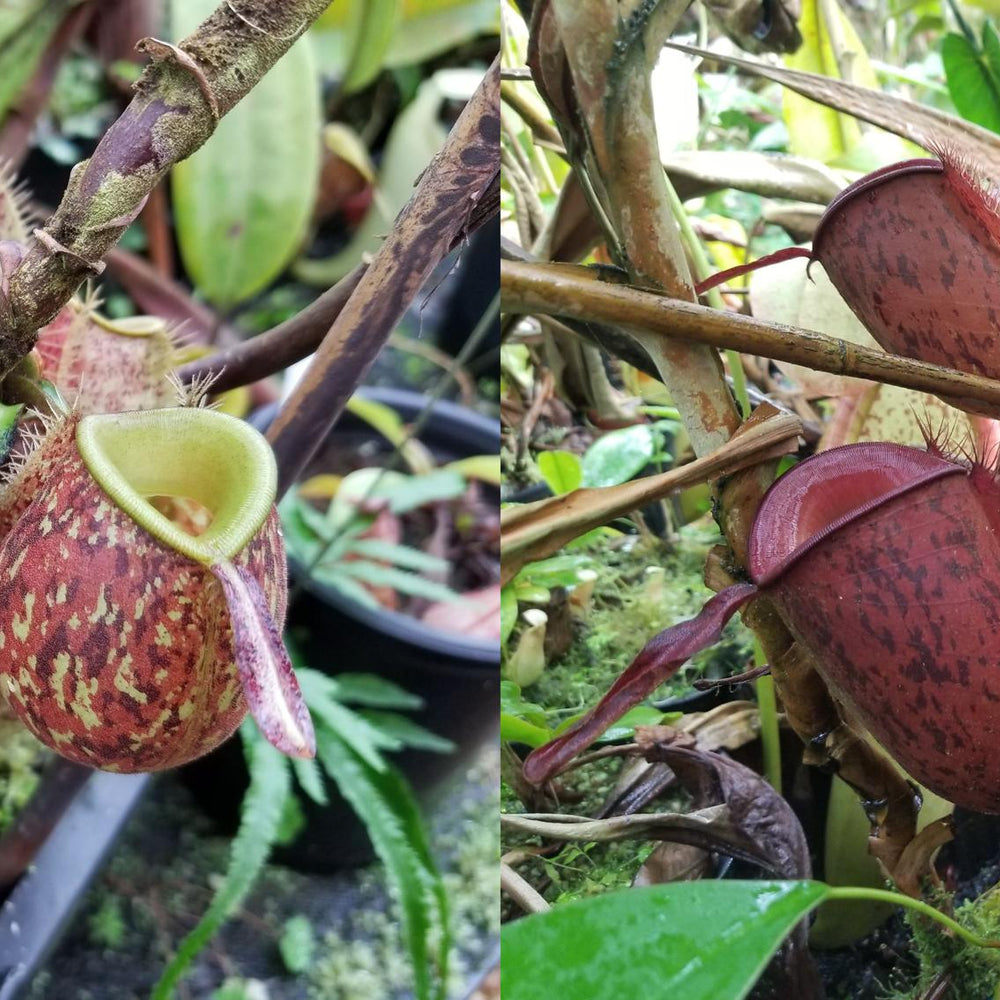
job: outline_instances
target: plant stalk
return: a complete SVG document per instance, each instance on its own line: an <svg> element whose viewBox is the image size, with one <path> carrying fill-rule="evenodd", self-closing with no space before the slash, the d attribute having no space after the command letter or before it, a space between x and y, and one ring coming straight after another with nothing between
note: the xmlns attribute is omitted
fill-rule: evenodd
<svg viewBox="0 0 1000 1000"><path fill-rule="evenodd" d="M1000 381L886 353L784 324L767 323L727 311L723 312L629 286L611 284L597 280L592 269L573 265L541 264L501 261L501 290L504 309L516 312L602 322L640 331L649 339L692 340L712 346L799 364L821 371L854 376L987 404L1000 416Z"/></svg>
<svg viewBox="0 0 1000 1000"><path fill-rule="evenodd" d="M496 59L452 129L445 144L423 174L415 192L324 339L304 377L280 413L268 433L279 467L278 497L297 479L336 421L350 397L430 273L466 229L478 203L489 193L499 171L499 63Z"/></svg>
<svg viewBox="0 0 1000 1000"><path fill-rule="evenodd" d="M3 258L3 272L0 278L0 376L31 350L39 329L65 305L83 281L102 272L104 255L115 245L170 167L195 151L213 134L218 120L236 105L328 6L328 0L228 0L177 47L148 37L136 46L153 60L136 83L134 98L102 138L92 157L74 167L60 206L42 229L37 229L24 250L10 248Z"/></svg>

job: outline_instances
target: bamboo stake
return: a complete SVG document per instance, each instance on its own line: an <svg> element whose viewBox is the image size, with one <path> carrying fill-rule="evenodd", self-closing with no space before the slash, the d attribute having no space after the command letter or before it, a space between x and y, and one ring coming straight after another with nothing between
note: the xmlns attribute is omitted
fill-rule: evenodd
<svg viewBox="0 0 1000 1000"><path fill-rule="evenodd" d="M501 262L502 308L507 311L615 324L644 341L664 339L691 341L806 366L820 371L853 376L938 394L988 405L975 410L1000 417L1000 381L894 355L791 326L770 323L625 286L600 281L583 266Z"/></svg>

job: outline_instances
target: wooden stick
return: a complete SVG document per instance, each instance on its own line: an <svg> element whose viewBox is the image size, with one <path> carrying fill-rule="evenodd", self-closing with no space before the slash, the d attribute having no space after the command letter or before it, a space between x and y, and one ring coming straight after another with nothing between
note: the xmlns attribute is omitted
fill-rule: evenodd
<svg viewBox="0 0 1000 1000"><path fill-rule="evenodd" d="M659 295L628 286L602 282L581 266L501 261L502 308L507 311L594 321L618 325L642 342L663 339L694 341L722 349L730 349L806 366L820 371L853 376L982 403L1000 417L1000 381L888 353L794 327L763 321Z"/></svg>

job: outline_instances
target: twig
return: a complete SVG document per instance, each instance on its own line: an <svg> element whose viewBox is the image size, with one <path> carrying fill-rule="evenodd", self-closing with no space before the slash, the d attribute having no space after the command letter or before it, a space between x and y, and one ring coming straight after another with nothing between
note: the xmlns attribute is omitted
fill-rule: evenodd
<svg viewBox="0 0 1000 1000"><path fill-rule="evenodd" d="M505 74L512 72L505 69L500 91L502 100L514 110L525 123L537 140L544 142L548 145L562 147L562 140L558 131L544 115L527 99L520 93L510 77ZM526 78L516 77L518 81ZM530 82L530 74L526 79Z"/></svg>
<svg viewBox="0 0 1000 1000"><path fill-rule="evenodd" d="M505 893L525 911L531 913L545 912L550 909L549 905L541 895L520 875L508 864L501 861L500 868L500 882L501 890Z"/></svg>
<svg viewBox="0 0 1000 1000"><path fill-rule="evenodd" d="M251 383L276 373L311 354L317 349L343 309L368 267L368 263L361 263L335 285L295 316L268 331L213 355L190 363L180 368L178 374L183 383L189 383L204 377L212 377L214 390L221 391ZM499 185L490 186L475 207L464 229L455 234L448 252L461 244L499 211Z"/></svg>
<svg viewBox="0 0 1000 1000"><path fill-rule="evenodd" d="M669 339L686 340L803 365L821 371L853 376L989 404L1000 412L1000 381L890 354L798 328L761 321L735 313L713 309L631 287L596 281L586 268L570 265L548 265L501 261L501 290L505 309L531 314L552 315L602 322Z"/></svg>
<svg viewBox="0 0 1000 1000"><path fill-rule="evenodd" d="M312 363L267 435L275 451L279 470L278 496L296 480L341 413L344 406L428 276L459 236L467 231L473 211L493 187L499 173L499 60L491 67L449 134L444 146L424 173L416 190L318 350Z"/></svg>
<svg viewBox="0 0 1000 1000"><path fill-rule="evenodd" d="M214 354L187 364L178 369L178 376L185 384L207 377L213 377L213 390L222 391L256 381L280 370L312 353L340 314L367 269L367 265L362 263L297 314L270 330L242 343L238 343Z"/></svg>
<svg viewBox="0 0 1000 1000"><path fill-rule="evenodd" d="M790 414L778 414L772 409L773 416L745 429L717 450L677 469L616 486L578 489L569 493L532 503L509 506L500 513L503 536L501 581L504 585L528 562L545 558L574 538L623 514L637 509L678 489L719 478L795 449L795 441L801 428L798 418Z"/></svg>

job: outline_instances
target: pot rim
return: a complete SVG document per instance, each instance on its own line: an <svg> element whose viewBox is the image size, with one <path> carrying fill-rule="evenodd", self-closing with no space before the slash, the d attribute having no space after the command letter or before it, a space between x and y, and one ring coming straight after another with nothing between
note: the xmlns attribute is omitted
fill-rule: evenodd
<svg viewBox="0 0 1000 1000"><path fill-rule="evenodd" d="M288 561L290 574L295 584L363 625L408 644L438 654L468 661L476 668L499 669L500 655L500 639L483 639L430 627L413 617L386 609L374 609L363 606L311 577L300 563L289 554ZM437 400L432 403L428 430L445 425L456 430L461 436L473 439L473 449L468 454L475 454L476 441L482 441L485 448L487 439L499 446L500 429L499 422L451 401ZM406 419L411 419L426 406L427 395L408 389L362 386L358 391L360 395L392 407Z"/></svg>

